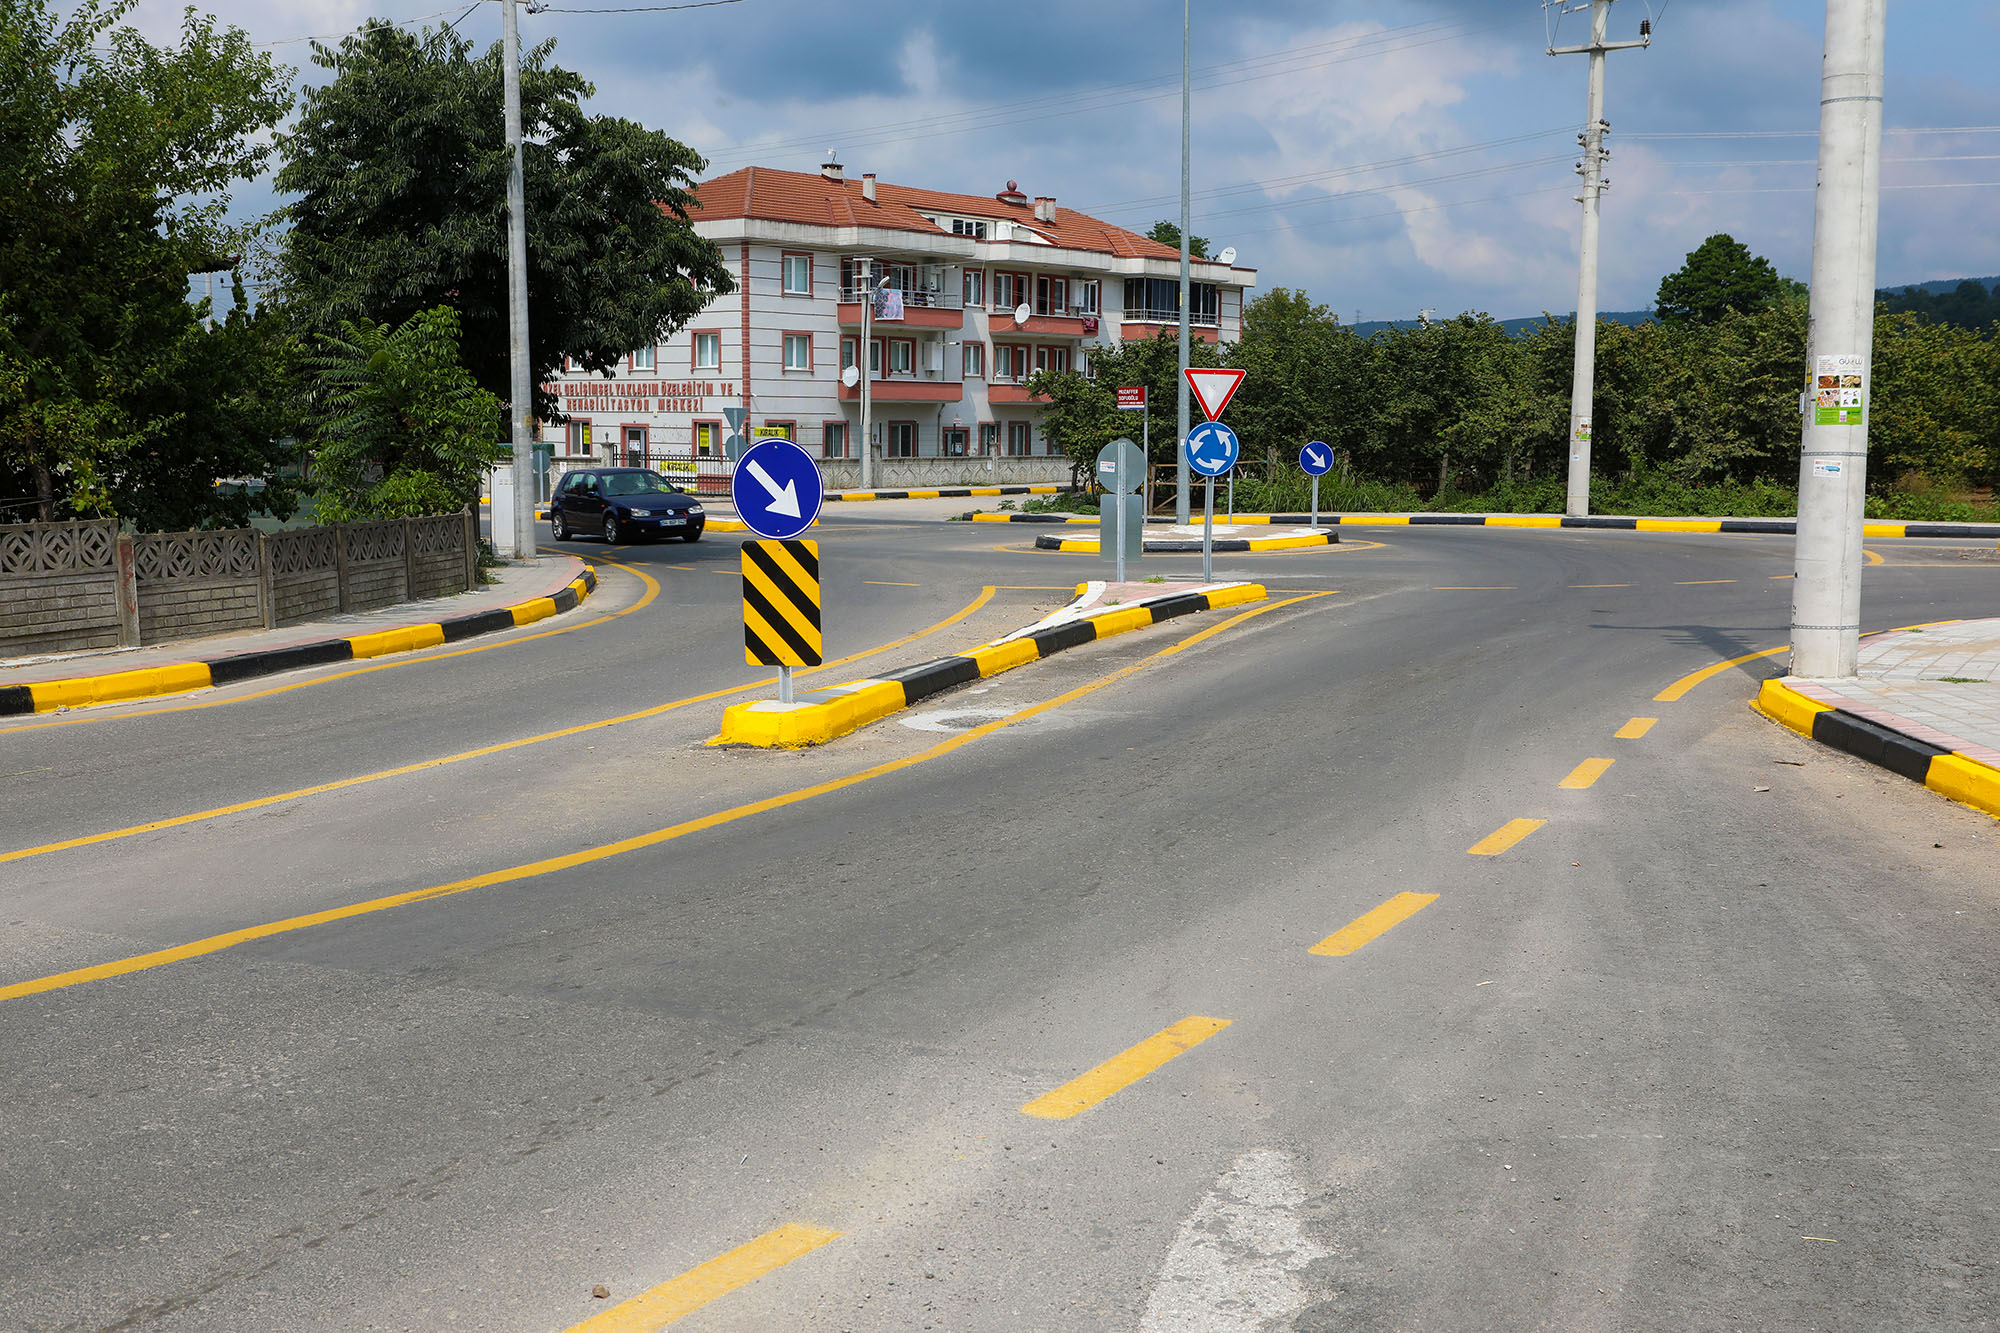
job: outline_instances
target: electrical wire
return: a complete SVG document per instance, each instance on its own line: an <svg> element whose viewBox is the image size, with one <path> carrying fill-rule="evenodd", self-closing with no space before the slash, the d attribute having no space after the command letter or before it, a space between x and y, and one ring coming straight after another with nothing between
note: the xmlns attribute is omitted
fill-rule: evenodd
<svg viewBox="0 0 2000 1333"><path fill-rule="evenodd" d="M607 8L572 8L535 4L531 7L531 13L597 14L616 14L666 12L701 9L739 3L743 0L697 0L693 3Z"/></svg>

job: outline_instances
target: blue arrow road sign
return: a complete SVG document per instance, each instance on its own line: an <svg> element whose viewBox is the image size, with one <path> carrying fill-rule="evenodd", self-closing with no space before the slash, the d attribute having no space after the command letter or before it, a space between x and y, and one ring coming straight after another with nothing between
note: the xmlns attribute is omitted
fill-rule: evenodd
<svg viewBox="0 0 2000 1333"><path fill-rule="evenodd" d="M1329 471L1333 462L1333 455L1329 446L1323 441L1313 441L1302 447L1300 458L1300 465L1307 474L1317 477Z"/></svg>
<svg viewBox="0 0 2000 1333"><path fill-rule="evenodd" d="M1235 432L1220 422L1211 421L1195 427L1186 437L1185 448L1191 467L1203 476L1218 477L1232 468L1240 453L1240 443Z"/></svg>
<svg viewBox="0 0 2000 1333"><path fill-rule="evenodd" d="M824 495L817 465L805 451L787 439L769 438L757 441L737 461L731 481L731 499L742 522L757 536L773 540L787 540L807 530L819 513Z"/></svg>

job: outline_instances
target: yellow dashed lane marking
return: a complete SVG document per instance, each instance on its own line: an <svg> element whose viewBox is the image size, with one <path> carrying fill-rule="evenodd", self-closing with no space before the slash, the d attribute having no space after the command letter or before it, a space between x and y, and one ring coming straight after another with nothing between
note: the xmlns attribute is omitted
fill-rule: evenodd
<svg viewBox="0 0 2000 1333"><path fill-rule="evenodd" d="M806 1224L786 1224L633 1298L570 1327L569 1333L652 1333L838 1238L842 1233Z"/></svg>
<svg viewBox="0 0 2000 1333"><path fill-rule="evenodd" d="M1544 819L1516 818L1467 849L1469 855L1496 856L1510 849L1546 823Z"/></svg>
<svg viewBox="0 0 2000 1333"><path fill-rule="evenodd" d="M1614 734L1614 738L1631 740L1642 738L1657 722L1658 718L1640 717L1633 717Z"/></svg>
<svg viewBox="0 0 2000 1333"><path fill-rule="evenodd" d="M1394 927L1437 899L1439 895L1401 892L1310 948L1309 953L1320 956L1343 956L1351 954Z"/></svg>
<svg viewBox="0 0 2000 1333"><path fill-rule="evenodd" d="M1712 580L1682 581L1677 581L1675 586L1702 586L1712 584L1722 584L1733 583L1737 581L1733 579L1716 579Z"/></svg>
<svg viewBox="0 0 2000 1333"><path fill-rule="evenodd" d="M1609 758L1592 758L1584 761L1575 767L1559 784L1560 788L1574 790L1588 789L1616 762Z"/></svg>
<svg viewBox="0 0 2000 1333"><path fill-rule="evenodd" d="M1023 1113L1043 1119L1066 1119L1086 1111L1229 1026L1230 1020L1193 1015L1150 1037L1065 1084L1019 1108Z"/></svg>

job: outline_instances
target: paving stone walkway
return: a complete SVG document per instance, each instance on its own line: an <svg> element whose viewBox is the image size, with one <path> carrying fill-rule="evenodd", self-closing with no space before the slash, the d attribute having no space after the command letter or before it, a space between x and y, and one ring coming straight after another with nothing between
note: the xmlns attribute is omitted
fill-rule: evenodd
<svg viewBox="0 0 2000 1333"><path fill-rule="evenodd" d="M2000 769L2000 619L1981 619L1872 636L1860 642L1858 679L1847 681L1790 681L1790 687L1801 694Z"/></svg>

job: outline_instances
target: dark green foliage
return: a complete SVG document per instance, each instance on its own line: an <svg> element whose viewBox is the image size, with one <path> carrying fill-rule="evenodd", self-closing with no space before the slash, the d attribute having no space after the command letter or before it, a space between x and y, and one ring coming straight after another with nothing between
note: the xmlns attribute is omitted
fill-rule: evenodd
<svg viewBox="0 0 2000 1333"><path fill-rule="evenodd" d="M1156 222L1146 234L1150 239L1178 250L1181 243L1181 233L1178 224L1169 220L1161 220ZM1209 238L1189 234L1188 245L1190 258L1209 258Z"/></svg>
<svg viewBox="0 0 2000 1333"><path fill-rule="evenodd" d="M323 334L363 317L399 325L418 312L447 304L459 313L464 362L481 386L504 400L510 391L506 251L506 177L500 47L476 55L471 42L448 31L410 32L378 24L332 48L314 45L314 63L336 72L332 83L307 91L298 125L282 139L278 187L296 196L282 264L288 302L304 328ZM734 286L718 251L689 225L690 183L705 163L691 149L634 122L584 114L579 102L594 91L582 77L549 64L551 41L524 53L521 71L532 366L539 385L566 356L603 371L631 350L657 342ZM538 392L539 415L556 416L556 402Z"/></svg>
<svg viewBox="0 0 2000 1333"><path fill-rule="evenodd" d="M1727 234L1715 234L1689 253L1682 268L1662 279L1657 295L1656 311L1661 322L1705 324L1719 320L1726 311L1752 312L1774 302L1786 291L1785 282L1767 260L1755 255Z"/></svg>
<svg viewBox="0 0 2000 1333"><path fill-rule="evenodd" d="M2000 283L1990 293L1983 283L1970 279L1959 282L1950 292L1936 293L1916 287L1907 287L1898 292L1877 293L1889 313L1910 313L1928 320L1965 329L1986 329L2000 321Z"/></svg>

